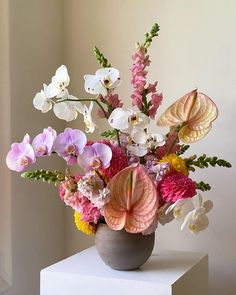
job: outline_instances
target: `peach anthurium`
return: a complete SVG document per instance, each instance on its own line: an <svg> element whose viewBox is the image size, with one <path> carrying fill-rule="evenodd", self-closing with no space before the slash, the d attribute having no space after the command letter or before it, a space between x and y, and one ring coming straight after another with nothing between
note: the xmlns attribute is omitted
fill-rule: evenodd
<svg viewBox="0 0 236 295"><path fill-rule="evenodd" d="M186 143L191 143L199 140L202 138L210 131L212 122L217 118L218 112L217 108L215 104L209 97L204 94L199 92L198 93L196 89L191 92L185 95L179 99L166 110L160 117L157 122L157 125L162 127L181 126L179 133L179 139Z"/></svg>
<svg viewBox="0 0 236 295"><path fill-rule="evenodd" d="M141 166L137 164L134 164L122 170L115 176L112 179L108 184L108 188L111 193L111 198L109 202L105 207L104 212L105 219L108 226L114 230L120 230L124 228L128 233L140 233L147 229L154 221L157 217L157 213L159 205L159 196L156 188L149 176Z"/></svg>

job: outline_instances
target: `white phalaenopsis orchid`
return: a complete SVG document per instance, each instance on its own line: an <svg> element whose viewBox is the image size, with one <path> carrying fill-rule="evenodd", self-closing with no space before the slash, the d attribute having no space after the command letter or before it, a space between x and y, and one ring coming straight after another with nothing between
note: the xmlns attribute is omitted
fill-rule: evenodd
<svg viewBox="0 0 236 295"><path fill-rule="evenodd" d="M93 102L91 102L89 106L89 108L85 105L84 104L83 109L81 113L83 114L84 118L84 122L86 126L86 133L93 133L96 127L96 124L93 122L92 117Z"/></svg>
<svg viewBox="0 0 236 295"><path fill-rule="evenodd" d="M80 101L77 100L77 98L71 95L67 95L66 98L66 99L70 99L67 101L68 100L62 101L65 99L58 100L54 105L53 110L56 116L60 119L64 120L68 122L76 119L79 111L79 113L83 113L84 106L83 105ZM76 101L71 101L71 100L75 100Z"/></svg>
<svg viewBox="0 0 236 295"><path fill-rule="evenodd" d="M47 88L46 95L48 98L52 98L54 97L61 98L67 94L68 94L68 91L66 87L69 85L70 79L67 69L65 65L61 65L56 71L55 76L53 76L51 82L48 86Z"/></svg>
<svg viewBox="0 0 236 295"><path fill-rule="evenodd" d="M182 230L187 226L191 233L197 233L207 228L209 223L209 220L206 214L207 213L213 208L213 202L209 200L203 203L201 195L199 193L199 204L193 210L188 213L181 227L181 231Z"/></svg>
<svg viewBox="0 0 236 295"><path fill-rule="evenodd" d="M47 89L47 85L45 84L43 84L43 90L42 90L36 94L33 100L33 104L35 108L41 111L43 112L41 113L45 113L52 109L53 103L50 98L49 99L46 95Z"/></svg>
<svg viewBox="0 0 236 295"><path fill-rule="evenodd" d="M170 205L166 211L165 214L167 214L172 211L174 217L179 220L183 220L189 212L195 208L193 203L192 198L184 198L186 199L181 199L177 200L174 204Z"/></svg>
<svg viewBox="0 0 236 295"><path fill-rule="evenodd" d="M109 67L111 68L103 68L96 71L95 75L85 75L84 78L85 82L84 87L85 87L85 91L91 94L99 95L100 93L104 98L108 93L108 89L113 89L119 85L120 81L119 72L117 69L113 68Z"/></svg>
<svg viewBox="0 0 236 295"><path fill-rule="evenodd" d="M146 144L147 140L147 134L145 130L148 126L150 122L150 119L144 114L140 112L135 112L131 110L125 110L121 108L116 108L111 114L109 118L108 119L109 124L115 129L121 130L123 132L130 134L132 140L137 144L142 145Z"/></svg>
<svg viewBox="0 0 236 295"><path fill-rule="evenodd" d="M156 133L152 133L147 135L147 140L149 147L150 148L154 148L159 147L165 145L166 140L166 136L161 134Z"/></svg>

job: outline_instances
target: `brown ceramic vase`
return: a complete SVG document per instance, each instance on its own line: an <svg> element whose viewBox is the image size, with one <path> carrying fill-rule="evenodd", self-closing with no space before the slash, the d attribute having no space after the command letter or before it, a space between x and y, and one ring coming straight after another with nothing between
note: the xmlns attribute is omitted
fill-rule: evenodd
<svg viewBox="0 0 236 295"><path fill-rule="evenodd" d="M150 235L134 234L128 233L124 230L116 231L111 229L105 224L99 224L95 236L95 243L98 253L105 264L116 270L130 270L137 269L147 261L151 254L154 246L155 237L155 233Z"/></svg>

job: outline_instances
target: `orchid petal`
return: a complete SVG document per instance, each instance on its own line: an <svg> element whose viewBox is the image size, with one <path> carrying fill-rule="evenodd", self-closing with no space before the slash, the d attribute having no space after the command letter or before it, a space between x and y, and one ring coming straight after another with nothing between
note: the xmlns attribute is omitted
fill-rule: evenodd
<svg viewBox="0 0 236 295"><path fill-rule="evenodd" d="M125 110L121 108L117 108L113 110L108 120L108 122L111 126L112 128L120 130L126 130L128 127L129 129L129 124L128 119L130 115L130 112Z"/></svg>

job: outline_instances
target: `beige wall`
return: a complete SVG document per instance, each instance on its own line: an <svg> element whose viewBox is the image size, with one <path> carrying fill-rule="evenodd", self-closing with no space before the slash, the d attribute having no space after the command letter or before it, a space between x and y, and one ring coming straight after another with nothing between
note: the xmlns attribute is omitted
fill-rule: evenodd
<svg viewBox="0 0 236 295"><path fill-rule="evenodd" d="M6 51L3 47L8 38L0 39L1 49L1 57L4 63L4 69L1 62L1 81L6 87L9 82L10 94L8 87L4 95L2 86L1 89L1 116L3 111L4 121L1 126L1 163L2 168L5 164L5 156L10 143L6 142L2 150L2 139L9 141L21 141L26 131L33 136L41 132L44 127L51 126L61 131L65 123L57 119L52 114L41 115L32 105L33 96L41 87L43 81L48 81L56 69L63 61L63 0L20 0L9 0L9 12L0 10L0 14L4 16L4 25L1 17L1 28L7 35L7 25L6 18L9 18L9 47ZM39 275L40 269L57 261L64 257L64 206L58 197L56 189L46 184L25 181L16 173L11 173L11 194L4 195L1 189L1 209L7 214L11 214L12 248L11 254L12 258L12 287L5 293L9 295L39 295ZM55 158L49 160L41 159L37 167L53 168L64 168L64 162ZM4 238L4 243L10 243L9 236L2 237L2 230L0 238ZM2 196L6 198L7 206L2 201ZM0 215L0 226L4 221ZM6 114L2 109L5 105ZM9 64L6 63L9 56ZM2 132L6 133L3 138Z"/></svg>
<svg viewBox="0 0 236 295"><path fill-rule="evenodd" d="M144 33L149 30L153 22L159 22L161 29L160 36L154 42L150 51L152 62L149 76L151 81L159 79L159 90L163 92L165 99L161 111L180 96L197 87L212 97L219 107L220 115L211 133L203 140L193 145L191 152L202 153L224 157L231 161L234 166L231 170L215 169L209 169L196 174L196 178L211 182L213 189L205 195L214 201L215 207L210 216L210 226L208 230L196 236L179 230L179 224L174 223L157 230L156 251L161 248L208 252L210 256L210 294L215 295L221 294L234 295L236 291L235 275L236 271L236 240L235 197L236 193L235 184L235 155L236 141L234 136L236 123L235 114L236 54L236 0L182 0L176 1L144 0L114 1L102 0L98 1L74 0L67 0L65 7L65 61L69 68L72 77L71 88L75 94L84 95L82 78L85 73L94 73L98 66L92 55L92 48L95 44L104 52L114 66L120 70L123 81L118 91L128 106L129 102L130 88L129 82L130 78L131 55L134 49L134 42L142 39ZM73 253L81 244L81 240L75 238L79 236L71 230L71 214L67 223L67 253Z"/></svg>

